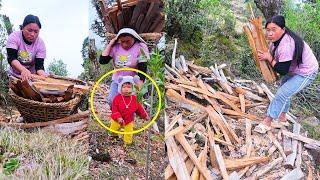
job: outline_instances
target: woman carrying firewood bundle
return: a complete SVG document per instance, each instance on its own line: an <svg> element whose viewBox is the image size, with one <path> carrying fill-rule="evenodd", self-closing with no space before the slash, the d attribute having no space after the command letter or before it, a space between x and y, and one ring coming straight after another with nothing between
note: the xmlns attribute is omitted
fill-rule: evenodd
<svg viewBox="0 0 320 180"><path fill-rule="evenodd" d="M21 78L23 80L28 80L32 78L32 74L37 74L41 76L46 77L47 75L44 70L44 60L46 56L46 49L45 45L43 41L39 36L40 28L41 30L41 25L40 21L38 17L30 14L25 17L23 23L20 27L21 31L16 31L10 34L8 38L6 46L7 52L8 61L10 68L8 73L13 76Z"/></svg>
<svg viewBox="0 0 320 180"><path fill-rule="evenodd" d="M271 42L269 48L269 52L258 52L258 58L262 61L268 61L276 72L283 76L280 87L277 91L267 110L267 116L261 124L256 127L257 132L264 133L272 128L270 128L272 120L278 120L283 124L287 122L286 115L288 113L290 105L291 97L310 84L317 76L318 69L319 65L315 56L307 43L285 26L285 18L279 14L267 20L266 25L267 37Z"/></svg>
<svg viewBox="0 0 320 180"><path fill-rule="evenodd" d="M112 64L115 69L127 67L137 69L143 72L147 72L147 60L150 58L148 48L145 41L138 35L136 31L130 28L122 28L118 33L116 37L111 40L102 53L99 60L100 64L105 64L109 63L112 58ZM137 74L133 71L118 71L113 73L112 80L110 87L110 91L108 97L108 103L111 105L113 99L117 93L119 77L122 76L133 76ZM141 80L137 83L140 88L145 78L142 74L138 73Z"/></svg>

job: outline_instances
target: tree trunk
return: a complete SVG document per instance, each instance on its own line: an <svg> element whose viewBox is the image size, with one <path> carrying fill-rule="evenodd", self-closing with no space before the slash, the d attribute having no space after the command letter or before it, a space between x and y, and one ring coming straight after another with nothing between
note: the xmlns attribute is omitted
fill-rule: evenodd
<svg viewBox="0 0 320 180"><path fill-rule="evenodd" d="M262 12L265 18L267 19L275 15L280 14L281 11L284 4L283 0L254 0L254 1L256 5Z"/></svg>

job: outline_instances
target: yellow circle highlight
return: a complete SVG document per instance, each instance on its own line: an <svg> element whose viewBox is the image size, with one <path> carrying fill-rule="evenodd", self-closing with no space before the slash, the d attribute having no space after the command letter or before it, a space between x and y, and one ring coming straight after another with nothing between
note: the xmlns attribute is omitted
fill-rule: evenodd
<svg viewBox="0 0 320 180"><path fill-rule="evenodd" d="M139 70L131 68L118 68L120 69L115 69L110 71L105 74L95 83L92 91L91 92L90 99L89 104L90 102L90 109L95 119L101 126L110 131L114 133L121 134L133 134L138 133L146 129L153 124L159 115L161 108L161 95L160 90L158 86L154 80L150 76L143 72ZM108 76L113 73L117 72L119 71L134 71L138 73L140 73L147 77L155 87L156 89L159 101L156 114L155 115L149 123L145 126L137 130L135 130L131 132L125 132L117 131L113 130L107 126L100 120L95 111L94 104L94 94L99 84L102 80Z"/></svg>

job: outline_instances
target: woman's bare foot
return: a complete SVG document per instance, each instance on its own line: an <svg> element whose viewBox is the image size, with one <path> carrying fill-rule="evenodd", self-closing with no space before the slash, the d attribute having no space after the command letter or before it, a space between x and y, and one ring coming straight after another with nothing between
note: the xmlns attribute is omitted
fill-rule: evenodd
<svg viewBox="0 0 320 180"><path fill-rule="evenodd" d="M286 113L284 112L282 112L279 117L279 121L282 122L287 122Z"/></svg>

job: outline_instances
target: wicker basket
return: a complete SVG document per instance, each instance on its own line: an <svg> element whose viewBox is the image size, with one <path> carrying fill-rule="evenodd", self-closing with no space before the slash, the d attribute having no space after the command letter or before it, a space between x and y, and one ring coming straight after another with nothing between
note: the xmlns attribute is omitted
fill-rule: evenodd
<svg viewBox="0 0 320 180"><path fill-rule="evenodd" d="M145 40L147 44L149 51L155 47L163 34L161 33L142 33L140 34L139 34L143 40ZM109 41L117 36L116 35L116 34L111 33L107 32L107 37L108 41Z"/></svg>
<svg viewBox="0 0 320 180"><path fill-rule="evenodd" d="M83 96L79 95L77 95L72 99L66 102L54 103L48 103L40 102L28 99L26 99L17 95L10 89L9 94L10 97L26 123L38 122L42 122L54 120L58 119L77 113L77 110L83 98ZM85 82L84 82L80 80L74 79L58 76L53 75L52 78L58 79L69 83L85 85Z"/></svg>
<svg viewBox="0 0 320 180"><path fill-rule="evenodd" d="M47 103L35 101L17 96L12 90L9 90L9 95L19 112L20 112L26 123L38 122L42 122L54 120L62 118L76 113L77 111L78 106L82 99L79 95L77 96L73 99L67 102L55 103Z"/></svg>

